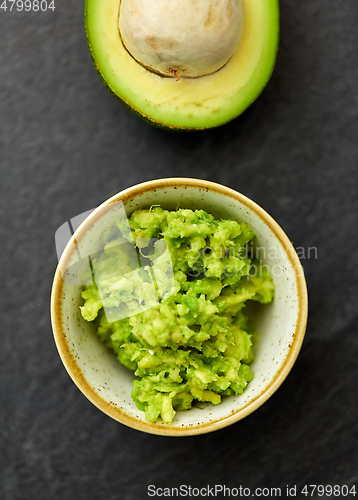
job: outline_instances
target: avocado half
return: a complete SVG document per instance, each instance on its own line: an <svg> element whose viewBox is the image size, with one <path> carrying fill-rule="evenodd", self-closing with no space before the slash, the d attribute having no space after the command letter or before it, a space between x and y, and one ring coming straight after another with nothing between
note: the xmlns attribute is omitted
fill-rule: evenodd
<svg viewBox="0 0 358 500"><path fill-rule="evenodd" d="M121 0L85 0L85 26L89 48L98 73L111 92L135 113L155 125L173 129L203 129L220 126L238 116L257 98L269 80L275 64L279 35L279 9L278 0L242 0L243 8L243 29L240 42L234 54L224 67L213 74L196 78L181 78L179 82L174 78L161 76L143 67L129 54L123 44L119 33L118 20Z"/></svg>

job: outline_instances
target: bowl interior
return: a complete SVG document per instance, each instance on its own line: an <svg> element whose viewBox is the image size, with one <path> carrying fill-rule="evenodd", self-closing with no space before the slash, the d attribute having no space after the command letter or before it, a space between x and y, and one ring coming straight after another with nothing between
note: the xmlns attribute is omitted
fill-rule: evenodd
<svg viewBox="0 0 358 500"><path fill-rule="evenodd" d="M204 404L187 411L177 413L171 427L162 423L152 424L145 421L144 413L137 409L131 397L132 384L134 379L133 373L119 363L113 353L105 347L97 337L92 324L82 319L79 308L82 303L80 286L64 282L58 274L54 294L57 314L62 324L54 328L56 340L60 354L69 373L75 382L91 401L112 417L126 424L149 432L173 434L201 428L203 432L216 422L233 416L237 420L249 413L252 403L265 397L265 392L277 382L294 343L300 309L297 270L297 264L290 253L292 249L288 240L284 239L271 219L264 220L260 212L255 211L248 200L230 196L225 192L191 186L177 186L173 185L139 191L130 196L118 197L111 201L122 200L128 217L135 209L159 205L166 209L189 208L202 208L218 218L228 218L249 224L255 232L256 253L272 274L276 289L273 304L253 307L254 320L260 337L255 347L255 360L251 366L255 378L248 386L243 395L223 398L221 405ZM94 239L99 226L98 222L108 208L110 202L106 202L83 223L75 235L84 246ZM76 258L67 247L62 257L72 260Z"/></svg>

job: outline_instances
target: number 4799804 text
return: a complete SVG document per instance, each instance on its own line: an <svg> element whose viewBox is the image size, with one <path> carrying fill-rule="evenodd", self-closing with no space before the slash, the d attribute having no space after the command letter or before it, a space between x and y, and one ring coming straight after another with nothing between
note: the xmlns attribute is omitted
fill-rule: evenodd
<svg viewBox="0 0 358 500"><path fill-rule="evenodd" d="M0 0L0 11L6 12L19 11L31 11L36 12L41 11L43 12L49 10L55 11L55 0L4 0L2 1Z"/></svg>

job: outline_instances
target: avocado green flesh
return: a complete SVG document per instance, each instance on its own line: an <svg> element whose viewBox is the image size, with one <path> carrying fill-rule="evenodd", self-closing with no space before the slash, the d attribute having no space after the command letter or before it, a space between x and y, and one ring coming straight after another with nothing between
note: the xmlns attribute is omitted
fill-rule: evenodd
<svg viewBox="0 0 358 500"><path fill-rule="evenodd" d="M107 226L102 236L103 251L92 258L92 265L97 269L96 284L85 287L82 293L83 303L80 309L85 321L96 321L98 337L117 355L118 361L138 375L133 385L132 396L139 410L144 411L147 421L154 422L160 417L164 423L171 424L177 411L190 409L195 401L201 401L220 404L222 396L240 395L253 377L249 364L254 360L253 341L256 335L254 325L244 312L248 299L267 304L273 300L274 284L266 268L261 268L248 258L246 244L255 236L250 227L231 220L215 220L213 216L202 210L179 209L171 212L157 206L147 210L136 210L128 220L134 240L142 255L152 262L152 272L144 266L140 268L141 278L148 272L148 280L137 279L132 271L139 266L136 256L123 250L129 242L123 244L123 235L120 231L120 224ZM162 295L162 300L138 314L133 314L133 307L151 302L150 275L156 275L158 285L162 276L166 276L170 266L173 278L169 292ZM108 322L108 315L120 305L128 308L126 318ZM156 252L163 239L170 256L169 262Z"/></svg>
<svg viewBox="0 0 358 500"><path fill-rule="evenodd" d="M270 78L275 62L278 43L279 27L279 13L278 0L243 0L243 10L244 20L242 37L236 52L224 67L211 75L198 78L183 78L178 82L173 78L163 77L148 70L135 61L123 46L118 30L118 17L120 0L86 0L85 21L88 42L95 65L102 79L112 92L136 113L154 124L169 128L186 129L200 129L218 126L229 121L239 115L257 98Z"/></svg>

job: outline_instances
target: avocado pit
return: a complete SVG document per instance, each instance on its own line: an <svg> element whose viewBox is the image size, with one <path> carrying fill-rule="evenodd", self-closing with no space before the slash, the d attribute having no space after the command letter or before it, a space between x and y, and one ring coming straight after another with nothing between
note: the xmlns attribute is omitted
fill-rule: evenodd
<svg viewBox="0 0 358 500"><path fill-rule="evenodd" d="M178 79L181 77L194 78L211 74L222 68L228 61L236 50L241 37L243 22L242 0L121 0L119 15L119 30L122 41L127 50L138 63L157 74Z"/></svg>

